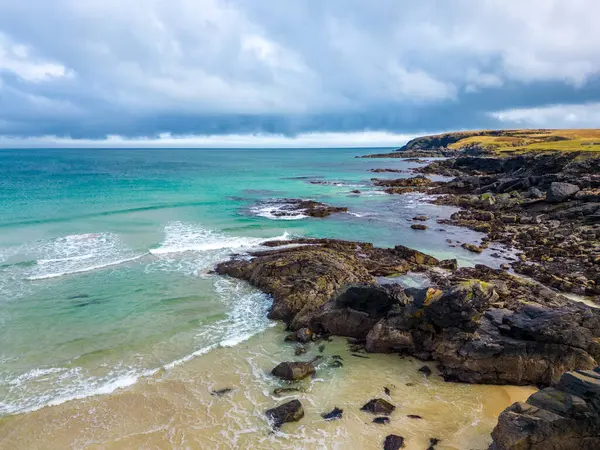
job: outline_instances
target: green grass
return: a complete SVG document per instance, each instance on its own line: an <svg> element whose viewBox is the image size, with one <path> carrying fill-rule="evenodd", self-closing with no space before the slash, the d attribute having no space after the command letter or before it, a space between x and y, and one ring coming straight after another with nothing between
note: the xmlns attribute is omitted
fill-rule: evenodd
<svg viewBox="0 0 600 450"><path fill-rule="evenodd" d="M486 130L470 132L448 133L459 138L456 142L449 144L448 148L457 150L476 145L498 153L520 153L532 151L545 152L553 151L568 152L574 151L595 152L600 152L600 129L569 129L565 130L517 130L495 131Z"/></svg>

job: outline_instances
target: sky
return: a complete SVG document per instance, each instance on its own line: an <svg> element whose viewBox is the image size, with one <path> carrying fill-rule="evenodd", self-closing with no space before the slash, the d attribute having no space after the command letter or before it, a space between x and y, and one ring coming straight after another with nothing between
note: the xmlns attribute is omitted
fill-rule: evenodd
<svg viewBox="0 0 600 450"><path fill-rule="evenodd" d="M567 128L600 127L600 1L594 0L93 0L0 0L0 147L27 146L375 146L396 146L417 135L455 130L489 128Z"/></svg>

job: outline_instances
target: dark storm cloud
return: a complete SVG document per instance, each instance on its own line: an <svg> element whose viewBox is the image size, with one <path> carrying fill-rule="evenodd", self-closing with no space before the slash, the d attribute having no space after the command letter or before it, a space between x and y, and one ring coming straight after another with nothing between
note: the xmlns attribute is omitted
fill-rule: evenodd
<svg viewBox="0 0 600 450"><path fill-rule="evenodd" d="M155 137L166 132L172 135L272 133L293 136L304 133L373 130L404 134L461 128L521 126L596 126L600 100L600 30L594 21L600 14L600 4L591 0L526 0L513 3L501 0L411 1L387 0L301 0L278 2L267 0L85 0L0 0L0 136L52 136L97 139L110 135Z"/></svg>

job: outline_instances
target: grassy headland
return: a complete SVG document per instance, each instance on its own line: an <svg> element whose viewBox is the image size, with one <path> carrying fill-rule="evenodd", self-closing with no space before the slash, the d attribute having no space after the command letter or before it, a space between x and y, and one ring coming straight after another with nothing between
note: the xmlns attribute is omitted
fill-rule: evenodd
<svg viewBox="0 0 600 450"><path fill-rule="evenodd" d="M531 151L580 151L587 152L591 151L600 152L600 129L566 129L562 130L542 129L524 130L484 130L447 133L416 138L407 143L401 150L424 150L444 148L454 150L465 150L470 148L490 151L496 153L519 153Z"/></svg>

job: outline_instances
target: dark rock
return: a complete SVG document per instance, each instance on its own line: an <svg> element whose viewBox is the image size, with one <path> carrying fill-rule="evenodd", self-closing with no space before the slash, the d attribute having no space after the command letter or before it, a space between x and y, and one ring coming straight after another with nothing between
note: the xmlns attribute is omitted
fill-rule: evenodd
<svg viewBox="0 0 600 450"><path fill-rule="evenodd" d="M600 448L600 373L592 371L578 371L563 374L557 386L544 389L530 396L526 403L515 403L506 409L500 416L497 425L492 433L493 443L489 450L512 450L579 449L590 450Z"/></svg>
<svg viewBox="0 0 600 450"><path fill-rule="evenodd" d="M305 389L301 388L276 388L272 393L276 396L280 396L288 394L297 393L303 393Z"/></svg>
<svg viewBox="0 0 600 450"><path fill-rule="evenodd" d="M321 414L321 417L326 420L334 420L341 419L343 414L343 410L336 407L334 407L334 409L330 412Z"/></svg>
<svg viewBox="0 0 600 450"><path fill-rule="evenodd" d="M409 414L411 415L407 415L408 418L417 420L421 420L423 418L419 415Z"/></svg>
<svg viewBox="0 0 600 450"><path fill-rule="evenodd" d="M374 414L380 414L389 415L395 410L395 406L383 399L371 399L368 403L361 407L361 411L368 412Z"/></svg>
<svg viewBox="0 0 600 450"><path fill-rule="evenodd" d="M463 248L470 251L470 252L477 253L482 253L483 251L484 250L480 247L470 243L466 243L462 244L462 248Z"/></svg>
<svg viewBox="0 0 600 450"><path fill-rule="evenodd" d="M418 371L422 373L427 377L429 377L432 373L432 371L428 366L424 365L426 366L422 366Z"/></svg>
<svg viewBox="0 0 600 450"><path fill-rule="evenodd" d="M532 187L527 192L526 196L529 198L535 199L539 199L544 197L544 193L540 190L538 188Z"/></svg>
<svg viewBox="0 0 600 450"><path fill-rule="evenodd" d="M391 395L391 393L390 389L386 386L384 388L384 393L389 396Z"/></svg>
<svg viewBox="0 0 600 450"><path fill-rule="evenodd" d="M553 182L550 186L546 195L546 201L550 203L558 203L563 202L567 200L573 196L580 190L579 186L573 184L558 182Z"/></svg>
<svg viewBox="0 0 600 450"><path fill-rule="evenodd" d="M475 280L462 283L452 288L441 296L433 300L428 306L424 312L431 323L440 328L446 328L455 327L468 332L472 332L476 330L483 312L492 303L496 302L499 297L492 285L484 282Z"/></svg>
<svg viewBox="0 0 600 450"><path fill-rule="evenodd" d="M404 438L400 436L391 434L387 436L384 443L384 450L398 450L404 447Z"/></svg>
<svg viewBox="0 0 600 450"><path fill-rule="evenodd" d="M421 224L413 224L412 226L411 224L411 229L416 230L425 230L429 228L425 225Z"/></svg>
<svg viewBox="0 0 600 450"><path fill-rule="evenodd" d="M300 421L304 416L304 411L300 401L296 400L291 401L274 408L267 410L265 413L268 419L273 423L273 427L277 429L281 427L285 423Z"/></svg>
<svg viewBox="0 0 600 450"><path fill-rule="evenodd" d="M388 417L375 417L372 422L378 424L382 425L386 425L390 423L390 418Z"/></svg>
<svg viewBox="0 0 600 450"><path fill-rule="evenodd" d="M309 328L305 327L296 331L295 336L297 342L303 343L307 343L313 340L314 338L314 334Z"/></svg>
<svg viewBox="0 0 600 450"><path fill-rule="evenodd" d="M211 391L211 395L219 397L224 396L232 392L233 392L233 388L224 388L222 389Z"/></svg>
<svg viewBox="0 0 600 450"><path fill-rule="evenodd" d="M434 450L435 446L441 442L441 440L437 438L430 438L430 441L429 446L427 450Z"/></svg>
<svg viewBox="0 0 600 450"><path fill-rule="evenodd" d="M318 351L321 353L323 353L325 349L325 345L321 345L318 347Z"/></svg>
<svg viewBox="0 0 600 450"><path fill-rule="evenodd" d="M429 219L429 217L424 215L420 215L413 217L413 220L418 221L428 221Z"/></svg>
<svg viewBox="0 0 600 450"><path fill-rule="evenodd" d="M439 266L442 268L449 270L456 270L458 267L458 263L457 259L446 259L448 260L444 260L440 261Z"/></svg>
<svg viewBox="0 0 600 450"><path fill-rule="evenodd" d="M396 245L394 249L400 257L412 263L420 265L435 266L439 265L439 260L431 256L421 252L401 245Z"/></svg>
<svg viewBox="0 0 600 450"><path fill-rule="evenodd" d="M315 368L311 362L282 362L271 371L272 375L288 381L297 381L312 375L315 373Z"/></svg>
<svg viewBox="0 0 600 450"><path fill-rule="evenodd" d="M393 249L375 249L372 244L325 239L298 239L291 241L274 241L262 243L265 247L292 244L300 244L296 247L270 250L252 253L253 258L236 258L220 264L216 268L216 273L245 280L272 296L274 301L268 317L289 322L293 331L306 327L314 311L329 300L335 292L344 286L355 283L375 283L375 276L382 276L405 273L415 264L403 258L404 252ZM437 260L431 258L429 262L436 264Z"/></svg>
<svg viewBox="0 0 600 450"><path fill-rule="evenodd" d="M349 208L343 207L335 207L311 200L283 198L281 199L272 199L265 203L276 205L277 207L272 213L274 216L281 217L295 216L299 213L312 217L322 218L327 217L334 213L347 212ZM322 184L325 182L314 182Z"/></svg>
<svg viewBox="0 0 600 450"><path fill-rule="evenodd" d="M297 356L301 355L307 352L307 350L304 346L300 345L301 346L297 346L294 353L295 353L296 357Z"/></svg>

